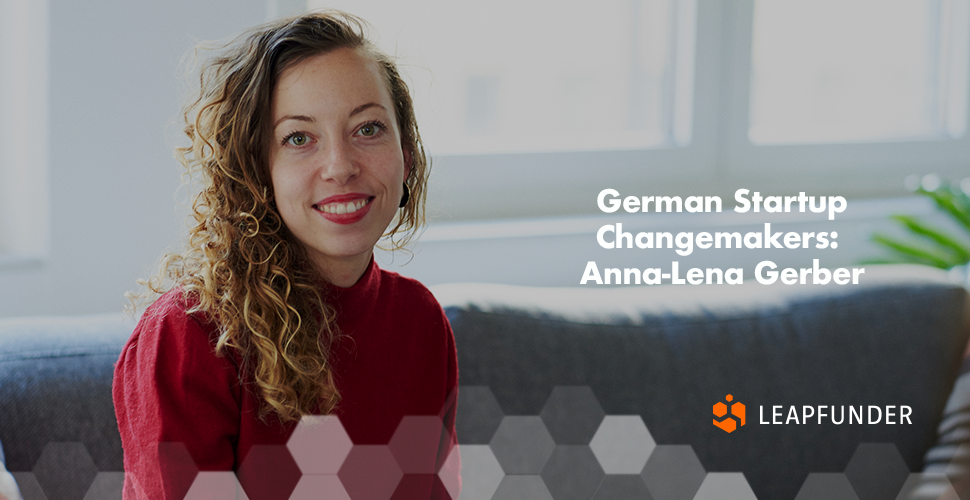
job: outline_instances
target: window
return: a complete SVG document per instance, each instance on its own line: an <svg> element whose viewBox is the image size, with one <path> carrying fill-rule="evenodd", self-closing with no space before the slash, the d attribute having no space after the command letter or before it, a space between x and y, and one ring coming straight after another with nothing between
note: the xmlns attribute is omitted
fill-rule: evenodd
<svg viewBox="0 0 970 500"><path fill-rule="evenodd" d="M47 159L48 101L48 28L47 1L11 0L0 2L0 69L0 137L0 263L41 257L46 253L49 235Z"/></svg>
<svg viewBox="0 0 970 500"><path fill-rule="evenodd" d="M412 81L424 140L436 154L457 154L632 149L682 144L689 140L691 57L693 2L666 0L641 1L607 0L598 3L592 16L587 0L497 0L489 2L455 2L447 0L413 0L405 2L311 1L311 7L335 7L355 13L377 27L385 52L403 54L403 67Z"/></svg>
<svg viewBox="0 0 970 500"><path fill-rule="evenodd" d="M882 196L903 194L902 181L907 175L936 172L951 178L964 177L970 158L970 139L966 133L968 48L968 9L966 0L912 0L895 3L864 0L807 2L751 0L729 4L733 12L726 25L729 32L728 77L726 84L728 110L722 116L721 171L728 177L783 189L788 186L849 196Z"/></svg>
<svg viewBox="0 0 970 500"><path fill-rule="evenodd" d="M756 144L859 142L959 138L966 130L968 12L966 2L895 0L815 0L811 2L755 2L752 53L749 139Z"/></svg>
<svg viewBox="0 0 970 500"><path fill-rule="evenodd" d="M309 0L309 8L336 7L360 15L373 24L386 51L400 54L419 99L419 121L435 161L431 197L433 213L456 219L537 216L595 212L595 194L608 186L630 194L717 194L729 200L740 187L776 194L811 193L869 197L903 194L903 180L908 174L936 172L948 177L964 176L970 160L970 140L967 135L970 0L615 0L606 3L534 1L489 3L430 0L319 3Z"/></svg>

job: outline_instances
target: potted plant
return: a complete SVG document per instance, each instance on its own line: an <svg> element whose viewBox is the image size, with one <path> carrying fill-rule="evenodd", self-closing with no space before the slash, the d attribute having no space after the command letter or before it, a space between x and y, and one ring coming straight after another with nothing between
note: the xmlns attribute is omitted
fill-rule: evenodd
<svg viewBox="0 0 970 500"><path fill-rule="evenodd" d="M966 237L955 235L945 230L931 226L916 217L905 215L895 215L890 217L902 226L912 237L905 239L901 239L879 233L872 235L872 241L890 251L891 257L869 261L873 263L917 263L945 269L949 269L967 264L970 260L970 243ZM913 191L932 200L937 208L950 218L970 236L970 177L959 183L951 183L938 177L933 173L920 179L914 175L907 179L907 187Z"/></svg>

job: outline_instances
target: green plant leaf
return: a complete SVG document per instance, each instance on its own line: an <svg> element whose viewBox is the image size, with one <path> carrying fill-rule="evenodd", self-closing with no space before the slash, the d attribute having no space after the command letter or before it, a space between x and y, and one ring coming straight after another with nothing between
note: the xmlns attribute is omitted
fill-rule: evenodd
<svg viewBox="0 0 970 500"><path fill-rule="evenodd" d="M896 264L900 263L900 259L878 258L867 258L859 261L858 260L858 264L863 265L875 265L892 264ZM910 263L907 260L906 263Z"/></svg>
<svg viewBox="0 0 970 500"><path fill-rule="evenodd" d="M872 236L872 241L890 249L895 252L901 257L906 258L905 262L919 263L945 269L957 264L945 256L941 256L932 252L932 251L917 247L907 243L901 242L885 235L876 234Z"/></svg>
<svg viewBox="0 0 970 500"><path fill-rule="evenodd" d="M953 253L959 264L965 263L970 261L970 246L957 240L956 238L940 230L931 227L914 217L903 215L896 215L891 218L904 225L910 232L934 242Z"/></svg>
<svg viewBox="0 0 970 500"><path fill-rule="evenodd" d="M959 206L954 201L954 196L951 192L942 190L930 192L931 191L920 190L919 192L933 199L937 206L949 215L961 225L965 229L970 233L970 212L965 205Z"/></svg>

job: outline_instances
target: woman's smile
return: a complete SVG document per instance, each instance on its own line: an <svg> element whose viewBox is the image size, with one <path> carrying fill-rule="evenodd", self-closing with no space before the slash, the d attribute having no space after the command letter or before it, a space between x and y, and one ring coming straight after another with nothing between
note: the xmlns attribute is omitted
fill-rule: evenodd
<svg viewBox="0 0 970 500"><path fill-rule="evenodd" d="M352 224L364 218L370 210L370 203L373 197L357 193L352 193L345 195L337 195L329 197L313 205L314 208L327 220L340 224Z"/></svg>

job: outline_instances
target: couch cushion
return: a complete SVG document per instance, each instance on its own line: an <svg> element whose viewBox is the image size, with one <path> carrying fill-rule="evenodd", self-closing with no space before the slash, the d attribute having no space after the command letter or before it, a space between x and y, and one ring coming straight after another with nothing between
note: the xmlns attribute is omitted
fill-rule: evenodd
<svg viewBox="0 0 970 500"><path fill-rule="evenodd" d="M967 336L967 291L932 270L904 266L868 267L861 285L798 286L747 284L734 286L634 286L614 288L538 288L472 284L439 286L431 288L447 312L455 331L462 385L483 385L491 388L506 415L538 415L556 385L590 385L607 415L640 414L658 444L691 444L707 471L742 471L759 498L794 498L809 472L843 472L860 443L893 442L910 470L920 470L924 452L932 445L940 414L954 380ZM769 421L772 405L846 405L910 405L912 425L836 425L827 421L798 425L761 425L759 409L764 406ZM712 425L712 408L729 394L747 406L747 425L730 434Z"/></svg>
<svg viewBox="0 0 970 500"><path fill-rule="evenodd" d="M4 443L8 470L14 471L30 471L49 442L82 442L100 471L123 471L122 450L111 398L113 365L134 327L134 321L120 314L71 317L12 318L0 320L0 397L0 440Z"/></svg>

